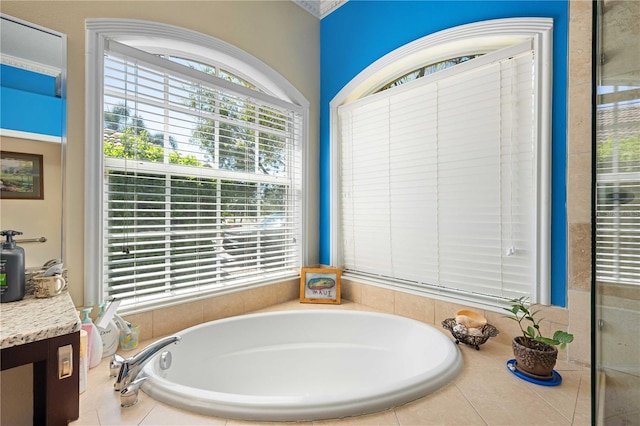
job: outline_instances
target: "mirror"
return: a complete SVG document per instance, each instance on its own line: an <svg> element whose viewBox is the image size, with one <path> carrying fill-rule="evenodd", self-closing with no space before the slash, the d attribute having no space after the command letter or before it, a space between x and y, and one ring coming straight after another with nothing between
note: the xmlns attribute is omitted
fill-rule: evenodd
<svg viewBox="0 0 640 426"><path fill-rule="evenodd" d="M25 251L25 267L36 268L53 258L62 258L62 212L65 138L66 130L66 35L0 13L0 72L2 76L0 87L1 110L0 127L1 152L0 201L0 226L2 230L12 229L24 233L15 239Z"/></svg>

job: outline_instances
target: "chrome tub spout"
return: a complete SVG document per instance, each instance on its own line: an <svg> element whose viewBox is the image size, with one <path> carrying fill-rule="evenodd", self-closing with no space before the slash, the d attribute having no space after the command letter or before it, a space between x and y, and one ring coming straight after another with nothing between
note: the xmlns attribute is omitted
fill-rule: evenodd
<svg viewBox="0 0 640 426"><path fill-rule="evenodd" d="M118 374L114 386L114 391L120 391L130 383L135 380L137 376L147 362L158 352L169 344L176 343L181 340L181 337L176 335L163 338L151 344L132 357L122 360Z"/></svg>

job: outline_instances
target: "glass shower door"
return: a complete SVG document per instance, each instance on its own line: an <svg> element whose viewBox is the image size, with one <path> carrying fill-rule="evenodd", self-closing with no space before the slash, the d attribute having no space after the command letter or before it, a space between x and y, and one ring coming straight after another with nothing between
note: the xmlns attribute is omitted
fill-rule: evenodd
<svg viewBox="0 0 640 426"><path fill-rule="evenodd" d="M596 3L597 30L597 51L593 59L597 62L595 156L595 285L594 289L596 338L595 357L595 424L640 425L640 332L638 328L640 321L640 2L601 0Z"/></svg>

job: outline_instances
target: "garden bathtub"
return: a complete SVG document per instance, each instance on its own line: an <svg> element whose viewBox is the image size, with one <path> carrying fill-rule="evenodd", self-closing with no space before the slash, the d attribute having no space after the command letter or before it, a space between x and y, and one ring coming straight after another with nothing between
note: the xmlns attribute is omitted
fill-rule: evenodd
<svg viewBox="0 0 640 426"><path fill-rule="evenodd" d="M281 311L232 317L195 326L178 333L183 338L178 344L167 349L171 352L171 365L166 369L161 368L160 353L144 367L143 374L149 378L143 385L144 392L157 400L188 411L227 418L263 421L294 421L328 419L359 415L388 409L422 397L452 381L462 368L462 359L457 346L442 332L426 324L400 316L359 311L318 309L299 311Z"/></svg>

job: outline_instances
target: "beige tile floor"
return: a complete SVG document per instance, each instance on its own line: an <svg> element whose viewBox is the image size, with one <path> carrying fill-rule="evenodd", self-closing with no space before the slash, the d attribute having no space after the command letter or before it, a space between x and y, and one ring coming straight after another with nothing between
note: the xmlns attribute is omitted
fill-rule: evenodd
<svg viewBox="0 0 640 426"><path fill-rule="evenodd" d="M464 360L464 371L449 385L430 395L404 405L373 414L342 419L306 422L300 424L329 426L374 425L402 426L437 425L590 425L590 369L559 361L555 368L563 377L562 385L555 387L541 386L523 381L512 375L505 367L506 360L513 358L510 346L490 341L478 351L462 344L459 348ZM108 358L104 358L100 365L89 371L87 391L80 395L80 418L70 424L74 426L89 425L216 425L237 426L257 423L197 415L157 402L141 391L139 403L127 409L120 408L118 395L113 390L113 378L109 377ZM340 306L301 304L295 300L261 310L305 309L340 309L375 310L346 300ZM274 425L278 423L260 423Z"/></svg>

